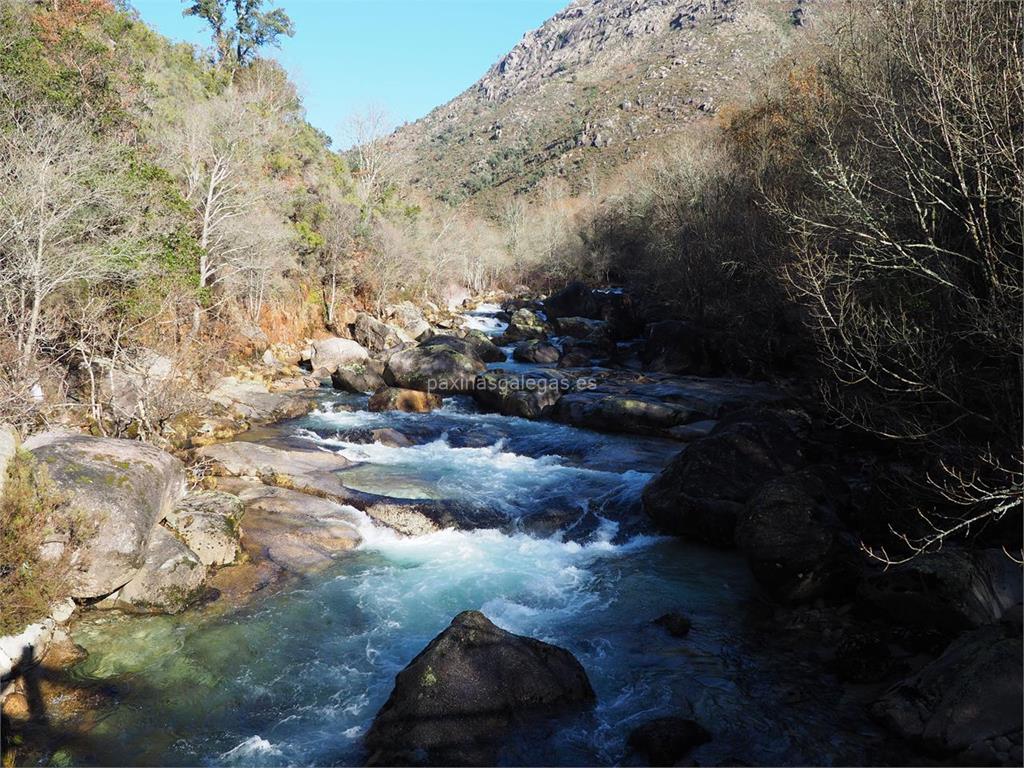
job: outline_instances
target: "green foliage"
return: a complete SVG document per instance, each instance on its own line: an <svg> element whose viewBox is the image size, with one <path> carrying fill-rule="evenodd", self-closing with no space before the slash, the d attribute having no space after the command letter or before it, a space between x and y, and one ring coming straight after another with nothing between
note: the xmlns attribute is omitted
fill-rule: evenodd
<svg viewBox="0 0 1024 768"><path fill-rule="evenodd" d="M189 5L182 13L204 19L210 25L219 61L224 62L231 59L238 65L250 64L262 47L279 45L280 36L294 36L294 25L288 15L281 9L272 8L264 10L264 0L182 0Z"/></svg>
<svg viewBox="0 0 1024 768"><path fill-rule="evenodd" d="M78 541L82 534L79 522L59 512L61 498L52 487L44 468L38 467L31 454L20 450L10 463L0 502L0 605L0 635L18 632L30 623L46 616L52 604L68 597L68 558L44 559L41 555L41 546L51 537L66 540L65 553Z"/></svg>

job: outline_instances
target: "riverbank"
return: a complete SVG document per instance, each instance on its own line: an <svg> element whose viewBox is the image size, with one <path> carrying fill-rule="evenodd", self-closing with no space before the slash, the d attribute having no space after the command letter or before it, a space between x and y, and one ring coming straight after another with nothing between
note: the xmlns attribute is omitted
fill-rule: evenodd
<svg viewBox="0 0 1024 768"><path fill-rule="evenodd" d="M399 670L460 611L478 608L502 628L568 648L588 671L597 696L594 709L514 735L501 745L501 761L514 764L641 762L629 734L652 719L684 715L702 724L713 736L692 754L701 763L920 763L925 748L954 757L975 746L914 729L900 713L899 693L937 662L969 681L971 660L942 659L945 647L1014 615L1000 561L949 551L896 574L847 567L857 544L843 517L825 527L814 524L819 497L831 507L851 492L808 494L806 469L834 459L786 385L643 371L662 354L621 336L631 327L620 293L583 294L588 323L547 316L543 305L480 308L467 316L469 326L512 354L530 342L550 343L558 355L541 362L478 359L484 338L448 342L435 330L417 346L364 320L360 347L381 346L355 361L336 362L334 383L355 389L344 369L394 387L419 382L391 359L408 349L420 349L422 370L435 377L465 373L504 380L569 378L573 388L517 389L491 399L475 390L434 403L406 400L425 412L373 411L368 395L320 389L301 396L311 412L196 450L204 486L239 498L242 561L215 571L208 584L220 598L175 615L126 616L89 610L72 631L90 657L58 677L82 697L51 695L45 722L29 722L20 755L75 763L360 764L366 757L362 740ZM927 702L920 722L937 722L989 689L979 685L953 701ZM767 558L750 516L785 521L785 534ZM997 761L1013 760L1014 736L1001 731L981 738ZM814 561L830 568L802 570L807 560L782 557L821 541L820 531L831 534ZM684 613L693 629L677 638L654 620L670 612ZM732 552L737 525L748 543ZM800 483L787 495L778 489L796 477ZM1007 730L997 718L981 725Z"/></svg>

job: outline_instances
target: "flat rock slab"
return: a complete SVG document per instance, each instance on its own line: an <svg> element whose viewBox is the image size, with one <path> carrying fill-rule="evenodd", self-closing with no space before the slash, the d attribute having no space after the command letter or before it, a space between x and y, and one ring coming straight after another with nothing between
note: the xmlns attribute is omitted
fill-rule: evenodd
<svg viewBox="0 0 1024 768"><path fill-rule="evenodd" d="M324 451L303 451L279 449L256 443L239 441L205 446L196 451L196 455L211 462L216 473L231 476L269 477L280 476L285 477L302 475L314 472L327 472L340 470L351 466L352 462L336 453Z"/></svg>
<svg viewBox="0 0 1024 768"><path fill-rule="evenodd" d="M168 515L165 522L197 556L205 566L227 565L234 562L240 550L241 523L244 506L238 497L227 493L214 491L202 491L189 494Z"/></svg>
<svg viewBox="0 0 1024 768"><path fill-rule="evenodd" d="M267 386L261 382L241 380L229 377L220 380L215 388L206 395L207 399L222 406L233 416L257 422L268 422L298 417L306 414L314 407L315 401L311 397L298 393L270 392Z"/></svg>
<svg viewBox="0 0 1024 768"><path fill-rule="evenodd" d="M361 517L355 509L321 498L317 498L289 489L253 484L249 487L239 491L239 497L245 505L245 527L242 540L246 551L259 559L268 559L281 568L291 573L306 574L327 568L339 555L356 547L362 539L356 528Z"/></svg>
<svg viewBox="0 0 1024 768"><path fill-rule="evenodd" d="M67 513L82 518L85 539L71 555L73 574L72 595L78 598L92 598L107 595L130 581L143 566L151 537L158 524L185 493L184 467L178 459L152 446L136 441L94 437L67 432L50 432L33 436L23 445L45 469L62 500Z"/></svg>

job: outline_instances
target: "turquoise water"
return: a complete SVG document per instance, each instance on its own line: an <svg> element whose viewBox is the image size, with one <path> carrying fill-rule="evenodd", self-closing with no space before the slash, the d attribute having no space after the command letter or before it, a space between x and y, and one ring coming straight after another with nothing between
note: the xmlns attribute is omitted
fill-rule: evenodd
<svg viewBox="0 0 1024 768"><path fill-rule="evenodd" d="M75 637L91 654L72 674L81 686L101 688L109 697L84 739L48 745L71 763L101 765L356 765L365 759L360 740L391 689L394 677L460 610L479 609L503 628L570 648L587 670L598 697L594 711L539 724L511 739L502 754L503 764L574 765L637 763L625 746L629 730L653 716L691 712L715 737L692 755L701 764L817 764L862 762L878 737L856 708L842 704L836 682L748 622L754 590L746 566L737 556L655 536L645 526L637 504L642 487L680 447L664 440L601 435L561 425L477 413L467 400L452 400L434 414L370 414L363 398L326 393L320 408L309 416L260 433L268 441L339 451L360 464L344 473L346 483L367 491L472 502L499 512L511 523L500 530L448 531L409 540L362 522L363 545L330 570L231 612L215 604L177 616L129 617L95 613L78 624ZM517 531L519 523L553 511L590 518L591 525L543 538ZM669 610L683 610L694 622L689 637L676 640L650 622ZM364 430L392 426L416 441L413 447L393 448L361 442ZM482 314L480 324L501 331Z"/></svg>

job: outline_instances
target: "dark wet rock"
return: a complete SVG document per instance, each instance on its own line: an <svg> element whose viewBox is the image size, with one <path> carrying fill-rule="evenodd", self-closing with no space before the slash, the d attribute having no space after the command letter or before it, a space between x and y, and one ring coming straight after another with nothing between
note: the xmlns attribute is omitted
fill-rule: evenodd
<svg viewBox="0 0 1024 768"><path fill-rule="evenodd" d="M651 766L671 766L679 764L682 759L695 748L711 740L711 733L694 721L683 717L672 716L654 719L634 729L627 738L630 749L643 755Z"/></svg>
<svg viewBox="0 0 1024 768"><path fill-rule="evenodd" d="M365 312L360 312L357 316L352 328L353 339L372 353L382 352L400 343L415 341L410 335L373 317Z"/></svg>
<svg viewBox="0 0 1024 768"><path fill-rule="evenodd" d="M877 633L861 631L847 631L840 638L837 644L832 665L839 678L846 681L860 684L877 683L890 677L894 672L898 663L894 657L889 643Z"/></svg>
<svg viewBox="0 0 1024 768"><path fill-rule="evenodd" d="M607 321L581 317L561 317L554 320L554 325L557 333L562 336L568 336L580 339L588 339L603 340L609 338L610 334Z"/></svg>
<svg viewBox="0 0 1024 768"><path fill-rule="evenodd" d="M1020 744L1021 723L1024 718L1022 707L1022 645L1019 627L1004 623L986 627L964 634L949 645L945 652L914 675L896 685L871 707L872 714L893 731L940 755L951 756L959 754L969 760L966 764L999 763L993 742L1001 737L1006 739L1006 759L1012 743Z"/></svg>
<svg viewBox="0 0 1024 768"><path fill-rule="evenodd" d="M442 405L442 398L435 394L414 389L407 389L395 387L382 387L373 393L369 401L368 410L376 412L394 410L411 413L424 413L432 411Z"/></svg>
<svg viewBox="0 0 1024 768"><path fill-rule="evenodd" d="M508 326L503 335L504 340L510 342L532 339L546 339L551 327L534 312L528 309L522 308L512 313Z"/></svg>
<svg viewBox="0 0 1024 768"><path fill-rule="evenodd" d="M691 443L643 490L643 508L663 531L720 546L733 547L737 521L747 501L768 481L799 468L804 463L800 441L786 419L770 411L744 411L721 421L710 434Z"/></svg>
<svg viewBox="0 0 1024 768"><path fill-rule="evenodd" d="M774 599L790 602L809 599L826 593L852 574L856 543L847 534L841 521L841 511L848 501L849 491L842 479L830 468L815 467L769 481L752 497L741 514L736 529L736 544L745 555L758 584Z"/></svg>
<svg viewBox="0 0 1024 768"><path fill-rule="evenodd" d="M435 336L420 345L425 348L443 347L450 349L467 357L474 358L483 362L503 362L506 358L505 353L480 331L468 331L463 338L447 335Z"/></svg>
<svg viewBox="0 0 1024 768"><path fill-rule="evenodd" d="M536 339L521 342L514 347L513 354L513 359L520 362L547 364L553 364L558 362L560 355L558 348L551 344Z"/></svg>
<svg viewBox="0 0 1024 768"><path fill-rule="evenodd" d="M591 541L601 527L602 519L591 510L576 508L548 508L517 519L514 526L508 526L509 532L523 532L536 538L548 538L558 535L562 541L572 541L580 543Z"/></svg>
<svg viewBox="0 0 1024 768"><path fill-rule="evenodd" d="M387 363L384 374L385 381L391 386L435 392L442 395L471 391L477 375L485 370L484 362L475 357L471 357L450 348L434 346L406 349L390 357Z"/></svg>
<svg viewBox="0 0 1024 768"><path fill-rule="evenodd" d="M603 372L595 375L595 386L581 387L560 402L558 410L559 420L581 427L598 430L674 437L680 428L692 423L716 419L725 414L756 405L782 403L786 398L785 394L770 385L735 379L702 379L690 377L674 377L657 374L652 376L625 372Z"/></svg>
<svg viewBox="0 0 1024 768"><path fill-rule="evenodd" d="M477 611L463 612L397 675L392 694L378 713L365 739L371 765L423 764L434 765L476 764L487 761L519 718L549 714L593 702L594 694L584 669L569 651L531 638L515 635L499 628Z"/></svg>
<svg viewBox="0 0 1024 768"><path fill-rule="evenodd" d="M385 385L382 374L383 366L377 371L373 365L367 364L362 365L348 365L337 368L331 375L332 384L335 389L355 393L370 393Z"/></svg>
<svg viewBox="0 0 1024 768"><path fill-rule="evenodd" d="M517 416L533 419L545 417L551 414L558 401L572 386L572 378L552 372L539 371L523 374L498 371L489 371L479 377L472 394L476 402L486 409L496 411L508 416Z"/></svg>
<svg viewBox="0 0 1024 768"><path fill-rule="evenodd" d="M92 598L107 595L130 581L147 561L149 546L158 522L168 514L185 493L184 467L178 459L150 445L137 441L95 437L61 432L47 432L30 437L24 445L52 481L54 489L64 501L67 513L81 520L80 528L85 538L71 555L72 577L72 596L79 598Z"/></svg>
<svg viewBox="0 0 1024 768"><path fill-rule="evenodd" d="M663 615L656 619L653 623L665 629L671 636L679 638L685 637L689 634L692 624L689 618L679 612L671 612Z"/></svg>
<svg viewBox="0 0 1024 768"><path fill-rule="evenodd" d="M922 555L886 570L879 568L859 583L858 594L862 607L883 616L893 622L946 636L998 620L1010 609L1021 601L1021 570L1000 549L969 552L948 548L942 551Z"/></svg>
<svg viewBox="0 0 1024 768"><path fill-rule="evenodd" d="M572 317L605 321L610 335L617 339L625 339L637 336L643 328L629 296L620 290L610 289L591 289L580 283L572 283L564 289L546 299L543 303L544 312L552 320Z"/></svg>
<svg viewBox="0 0 1024 768"><path fill-rule="evenodd" d="M97 604L98 607L114 607L141 613L179 613L202 596L207 570L197 555L165 528L158 526L151 533L142 566L129 582Z"/></svg>
<svg viewBox="0 0 1024 768"><path fill-rule="evenodd" d="M594 356L591 350L582 349L577 347L573 347L563 353L558 362L558 368L584 368L589 367L595 364Z"/></svg>
<svg viewBox="0 0 1024 768"><path fill-rule="evenodd" d="M669 373L711 375L721 372L721 366L716 356L711 334L705 329L689 321L668 320L651 324L647 327L645 335L645 345L641 353L641 361L647 369Z"/></svg>

